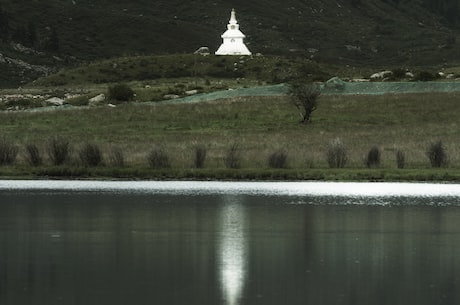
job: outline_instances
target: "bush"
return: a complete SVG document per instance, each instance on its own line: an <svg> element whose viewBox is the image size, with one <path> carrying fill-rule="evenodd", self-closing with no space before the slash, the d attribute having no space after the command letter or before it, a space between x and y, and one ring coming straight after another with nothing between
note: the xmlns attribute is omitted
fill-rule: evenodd
<svg viewBox="0 0 460 305"><path fill-rule="evenodd" d="M6 102L5 105L6 109L11 108L24 109L33 108L37 106L39 106L39 104L36 104L34 100L30 99L20 99L16 100L11 100Z"/></svg>
<svg viewBox="0 0 460 305"><path fill-rule="evenodd" d="M39 149L36 144L30 143L25 146L26 154L26 156L25 157L28 164L32 166L38 166L42 165L43 162Z"/></svg>
<svg viewBox="0 0 460 305"><path fill-rule="evenodd" d="M98 145L91 143L87 143L80 149L79 154L80 159L83 164L87 166L94 167L100 165L103 159L102 153Z"/></svg>
<svg viewBox="0 0 460 305"><path fill-rule="evenodd" d="M404 151L400 150L397 150L396 155L396 160L397 168L402 169L405 167L405 155Z"/></svg>
<svg viewBox="0 0 460 305"><path fill-rule="evenodd" d="M405 78L406 74L406 70L402 68L395 68L397 69L393 69L392 72L393 78L396 80L400 80Z"/></svg>
<svg viewBox="0 0 460 305"><path fill-rule="evenodd" d="M206 147L202 145L199 145L195 147L195 153L194 164L195 168L203 168L204 166L205 161L207 152Z"/></svg>
<svg viewBox="0 0 460 305"><path fill-rule="evenodd" d="M286 168L287 166L287 158L288 156L286 152L282 150L280 150L270 154L268 161L268 165L272 168Z"/></svg>
<svg viewBox="0 0 460 305"><path fill-rule="evenodd" d="M227 149L225 156L224 157L224 163L227 168L235 169L240 168L241 155L240 150L238 144L234 143Z"/></svg>
<svg viewBox="0 0 460 305"><path fill-rule="evenodd" d="M110 100L121 101L129 101L133 99L135 95L135 93L128 85L124 84L116 84L118 85L110 86L108 90L108 95Z"/></svg>
<svg viewBox="0 0 460 305"><path fill-rule="evenodd" d="M155 146L148 154L147 158L149 163L150 167L154 169L166 168L170 168L170 163L168 155L163 147L157 146Z"/></svg>
<svg viewBox="0 0 460 305"><path fill-rule="evenodd" d="M436 79L437 78L436 75L430 72L426 71L422 71L418 73L417 73L415 77L415 80L418 81L432 81Z"/></svg>
<svg viewBox="0 0 460 305"><path fill-rule="evenodd" d="M327 151L327 162L330 168L344 168L348 160L348 154L347 150L345 146L341 140L337 138L329 143Z"/></svg>
<svg viewBox="0 0 460 305"><path fill-rule="evenodd" d="M74 106L87 106L89 103L89 96L87 95L80 95L82 96L75 97L67 100L67 104Z"/></svg>
<svg viewBox="0 0 460 305"><path fill-rule="evenodd" d="M110 164L113 166L120 167L124 167L125 163L125 161L124 154L121 148L116 147L112 147L109 158Z"/></svg>
<svg viewBox="0 0 460 305"><path fill-rule="evenodd" d="M381 162L381 155L380 150L376 145L369 150L367 157L365 161L367 167L370 168L379 167Z"/></svg>
<svg viewBox="0 0 460 305"><path fill-rule="evenodd" d="M448 158L446 150L441 140L431 144L427 152L427 155L430 161L432 167L436 167L437 168L441 167L446 166L448 162Z"/></svg>
<svg viewBox="0 0 460 305"><path fill-rule="evenodd" d="M12 143L7 139L4 137L0 137L0 166L5 165L10 165L14 163L16 159L18 152L18 147Z"/></svg>
<svg viewBox="0 0 460 305"><path fill-rule="evenodd" d="M62 137L56 136L48 139L47 146L48 155L53 165L61 165L69 159L70 155L70 143L68 139Z"/></svg>

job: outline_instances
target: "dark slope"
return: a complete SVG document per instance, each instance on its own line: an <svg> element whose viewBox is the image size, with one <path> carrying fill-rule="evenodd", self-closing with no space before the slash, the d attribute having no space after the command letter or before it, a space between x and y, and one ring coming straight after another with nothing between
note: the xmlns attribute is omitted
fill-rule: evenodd
<svg viewBox="0 0 460 305"><path fill-rule="evenodd" d="M308 0L292 0L278 1L262 0L252 1L194 0L190 1L174 0L163 1L129 0L110 1L102 0L25 0L1 2L0 31L0 53L24 58L24 54L11 48L11 42L19 42L43 54L26 54L26 61L35 64L56 65L56 55L65 64L77 60L90 60L124 55L145 54L190 53L201 46L208 46L213 51L219 46L221 33L225 30L231 8L235 7L242 31L247 35L247 44L254 53L296 55L311 57L321 62L329 62L337 64L370 65L432 65L458 61L460 53L456 51L459 30L456 24L456 14L446 13L446 9L433 6L429 0L384 1L380 0L338 0L330 1ZM458 9L454 6L449 12Z"/></svg>

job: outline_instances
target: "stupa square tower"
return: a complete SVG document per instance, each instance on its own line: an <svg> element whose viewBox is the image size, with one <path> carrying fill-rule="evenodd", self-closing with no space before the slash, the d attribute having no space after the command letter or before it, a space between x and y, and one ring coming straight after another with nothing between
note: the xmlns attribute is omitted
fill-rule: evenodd
<svg viewBox="0 0 460 305"><path fill-rule="evenodd" d="M235 9L232 9L229 23L227 26L227 31L221 35L223 42L215 54L218 55L250 55L252 54L246 46L242 40L246 37L239 29L239 25L236 19Z"/></svg>

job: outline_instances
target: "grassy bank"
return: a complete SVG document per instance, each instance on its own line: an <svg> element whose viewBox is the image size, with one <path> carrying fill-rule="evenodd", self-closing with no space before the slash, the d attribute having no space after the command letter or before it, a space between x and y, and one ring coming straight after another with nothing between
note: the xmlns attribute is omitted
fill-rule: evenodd
<svg viewBox="0 0 460 305"><path fill-rule="evenodd" d="M162 178L167 179L291 179L310 180L419 180L457 181L460 176L460 130L458 125L460 93L440 93L436 94L410 94L375 96L321 96L319 108L313 115L313 123L308 125L299 124L300 117L294 106L289 103L286 97L243 98L195 104L156 105L136 104L121 105L115 108L100 108L31 113L25 112L0 112L0 128L2 135L19 149L18 157L12 165L0 166L0 175L4 177L106 177L136 179ZM71 157L65 164L58 166L52 165L47 153L47 143L52 136L59 136L70 140ZM345 146L348 160L344 168L331 170L326 160L329 143L338 137ZM432 143L440 140L444 143L448 161L444 167L437 169L432 168L426 153ZM82 163L79 152L86 143L96 143L100 149L103 159L97 167L91 167ZM168 168L153 169L147 158L153 147L161 147L168 158ZM43 165L36 167L28 165L25 144L35 144L43 158ZM239 169L228 169L225 162L229 148L237 146ZM373 168L367 168L365 160L371 147L378 147L380 154L380 163ZM267 160L275 152L282 152L287 158L280 168L271 168ZM124 167L115 166L109 159L114 147L124 153ZM196 168L196 150L197 146L205 148L206 153L203 168ZM404 168L397 168L397 151L404 152Z"/></svg>

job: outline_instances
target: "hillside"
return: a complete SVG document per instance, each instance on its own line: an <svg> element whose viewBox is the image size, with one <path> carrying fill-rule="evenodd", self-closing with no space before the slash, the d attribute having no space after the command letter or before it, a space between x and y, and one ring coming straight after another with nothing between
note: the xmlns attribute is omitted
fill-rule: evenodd
<svg viewBox="0 0 460 305"><path fill-rule="evenodd" d="M225 2L221 0L196 0L187 2L175 0L153 2L144 0L129 1L51 0L39 1L25 0L3 3L0 7L0 64L3 73L0 82L17 83L17 79L28 81L45 72L35 69L20 68L14 60L19 59L29 64L54 68L84 61L128 55L141 55L183 53L190 53L202 46L207 46L214 52L221 42L220 35L225 29L231 8L235 7L242 31L247 35L246 42L253 53L271 54L310 57L317 61L345 65L435 65L459 61L460 53L456 51L459 29L457 25L458 13L458 0L443 1L443 6L428 0L372 0L368 1L354 0L321 1L317 0L287 0L282 2L270 0ZM17 42L30 49L17 48ZM5 56L13 60L2 60Z"/></svg>

